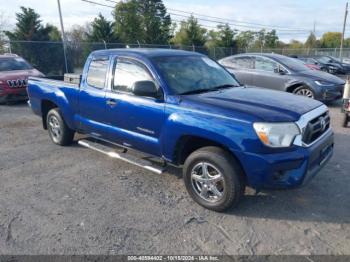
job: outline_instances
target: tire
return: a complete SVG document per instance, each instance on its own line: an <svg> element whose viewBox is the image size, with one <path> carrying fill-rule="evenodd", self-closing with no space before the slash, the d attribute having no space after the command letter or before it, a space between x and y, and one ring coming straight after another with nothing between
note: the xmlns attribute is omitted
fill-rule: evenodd
<svg viewBox="0 0 350 262"><path fill-rule="evenodd" d="M51 139L53 143L54 143L61 146L66 146L71 144L73 140L75 132L67 126L58 108L53 108L55 109L52 109L48 112L46 120L48 132Z"/></svg>
<svg viewBox="0 0 350 262"><path fill-rule="evenodd" d="M229 208L237 206L245 190L244 173L237 161L227 152L220 148L216 147L204 147L194 152L186 159L183 170L183 177L186 188L191 197L200 205L208 209L220 212L224 211ZM206 174L209 174L204 176L203 170L207 170ZM203 180L209 178L210 180L204 182ZM222 179L219 180L219 174Z"/></svg>
<svg viewBox="0 0 350 262"><path fill-rule="evenodd" d="M315 94L309 87L305 86L300 86L293 90L293 94L307 97L313 99L315 99Z"/></svg>
<svg viewBox="0 0 350 262"><path fill-rule="evenodd" d="M347 127L348 125L349 120L350 122L350 118L348 113L345 113L343 119L343 127Z"/></svg>

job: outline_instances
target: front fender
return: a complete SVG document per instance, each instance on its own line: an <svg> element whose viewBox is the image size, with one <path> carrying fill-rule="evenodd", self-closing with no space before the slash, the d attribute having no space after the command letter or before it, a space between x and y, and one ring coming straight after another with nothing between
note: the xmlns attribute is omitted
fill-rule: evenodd
<svg viewBox="0 0 350 262"><path fill-rule="evenodd" d="M251 123L233 119L226 117L209 117L209 115L203 114L195 114L187 112L180 112L171 113L166 121L161 137L163 157L173 162L177 143L183 136L192 136L206 139L224 146L232 152L246 150L251 146L257 137L253 130Z"/></svg>

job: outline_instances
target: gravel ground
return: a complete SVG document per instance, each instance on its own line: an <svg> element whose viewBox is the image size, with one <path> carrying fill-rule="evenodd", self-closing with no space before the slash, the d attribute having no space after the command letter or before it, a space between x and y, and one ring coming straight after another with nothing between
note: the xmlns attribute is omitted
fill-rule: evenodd
<svg viewBox="0 0 350 262"><path fill-rule="evenodd" d="M330 105L336 144L334 156L330 162L308 186L300 189L285 191L267 191L255 196L253 190L248 190L240 206L223 214L209 211L199 206L192 201L185 190L179 170L173 170L160 176L120 161L113 160L77 145L65 148L56 146L50 141L47 132L41 129L41 120L24 104L0 106L0 254L183 254L340 254L350 254L350 129L341 128L339 104Z"/></svg>

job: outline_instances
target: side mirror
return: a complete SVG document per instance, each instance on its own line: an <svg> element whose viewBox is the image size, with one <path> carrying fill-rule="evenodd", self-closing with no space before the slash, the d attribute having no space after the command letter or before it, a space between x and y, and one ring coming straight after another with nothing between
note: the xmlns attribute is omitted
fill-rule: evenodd
<svg viewBox="0 0 350 262"><path fill-rule="evenodd" d="M151 97L155 98L159 98L159 93L156 84L152 81L139 81L135 82L132 88L134 96L138 96Z"/></svg>

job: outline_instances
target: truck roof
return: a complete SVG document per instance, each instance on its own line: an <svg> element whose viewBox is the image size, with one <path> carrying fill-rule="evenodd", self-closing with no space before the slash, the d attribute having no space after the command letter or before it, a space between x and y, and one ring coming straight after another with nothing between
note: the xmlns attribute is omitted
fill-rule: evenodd
<svg viewBox="0 0 350 262"><path fill-rule="evenodd" d="M119 49L113 49L99 50L92 52L92 55L118 55L139 56L146 57L150 58L152 57L171 56L176 56L203 55L198 53L188 51L171 49L151 48L121 48Z"/></svg>

